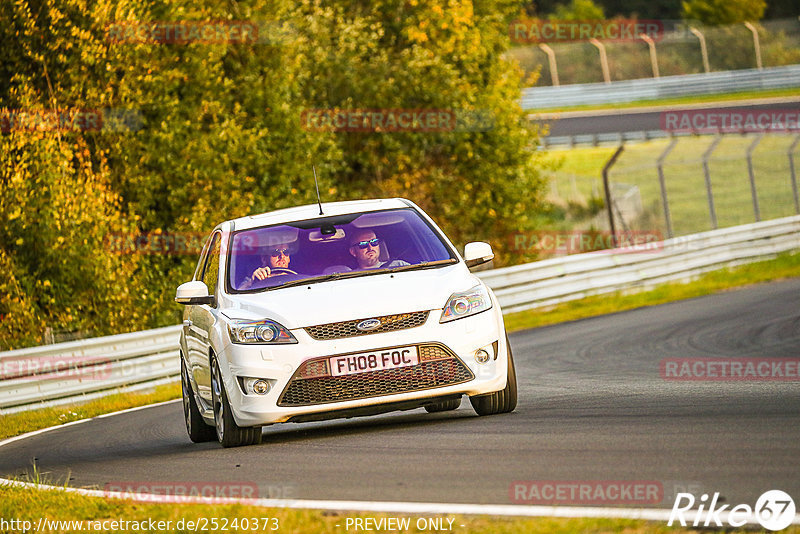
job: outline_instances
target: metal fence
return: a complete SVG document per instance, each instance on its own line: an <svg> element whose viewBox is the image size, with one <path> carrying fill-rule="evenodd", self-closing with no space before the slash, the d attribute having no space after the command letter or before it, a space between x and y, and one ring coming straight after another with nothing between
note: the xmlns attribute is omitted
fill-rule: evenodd
<svg viewBox="0 0 800 534"><path fill-rule="evenodd" d="M593 83L569 85L563 85L559 87L536 87L524 89L520 101L521 108L528 110L539 110L565 106L621 103L675 97L800 87L800 64L760 69L753 69L672 76L657 78L636 79L609 83Z"/></svg>
<svg viewBox="0 0 800 534"><path fill-rule="evenodd" d="M666 282L689 279L702 273L726 266L772 257L781 252L800 249L800 216L784 218L674 238L660 243L652 243L644 249L623 251L606 250L557 258L484 272L478 274L496 293L505 313L527 310L594 295L624 290L645 289Z"/></svg>
<svg viewBox="0 0 800 534"><path fill-rule="evenodd" d="M704 27L697 24L666 20L654 21L663 28L651 44L635 35L628 39L587 41L566 42L551 38L546 44L528 43L511 49L506 55L519 63L527 75L542 69L539 84L542 88L550 86L616 82L623 80L679 76L683 75L775 67L800 63L800 19L788 18L751 24L743 23L726 26Z"/></svg>
<svg viewBox="0 0 800 534"><path fill-rule="evenodd" d="M800 215L670 239L637 253L615 250L575 255L477 273L496 293L505 312L519 311L614 291L646 288L664 282L688 278L727 265L752 261L772 256L784 251L800 249ZM120 391L131 391L177 380L179 375L178 340L180 325L164 328L0 353L0 413L7 413L92 399Z"/></svg>
<svg viewBox="0 0 800 534"><path fill-rule="evenodd" d="M800 214L800 199L798 195L798 150L800 135L754 135L724 135L666 139L652 144L651 161L642 161L639 156L645 153L631 150L629 158L622 157L609 173L616 226L624 230L656 231L667 237L682 235ZM622 201L622 195L635 191L637 202L635 206Z"/></svg>
<svg viewBox="0 0 800 534"><path fill-rule="evenodd" d="M627 144L608 175L613 218L617 230L647 232L661 235L665 238L800 214L800 134L753 134L697 135L650 140L646 143ZM551 172L548 178L550 189L548 199L558 206L603 206L605 193L600 168L614 151L611 145L570 154L563 167ZM611 230L608 212L604 210L594 215L584 215L570 222L576 230ZM595 169L589 171L584 169L588 164Z"/></svg>

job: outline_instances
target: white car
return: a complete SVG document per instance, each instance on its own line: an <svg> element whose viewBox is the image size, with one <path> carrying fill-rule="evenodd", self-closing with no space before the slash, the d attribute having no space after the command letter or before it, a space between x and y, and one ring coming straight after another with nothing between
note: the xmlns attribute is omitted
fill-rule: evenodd
<svg viewBox="0 0 800 534"><path fill-rule="evenodd" d="M492 291L469 270L494 258L489 243L467 243L463 259L435 223L419 207L406 199L385 199L309 205L230 220L218 225L207 239L192 281L179 285L175 301L186 305L180 342L184 412L189 438L195 442L218 440L225 447L261 443L261 426L282 422L302 422L367 415L424 407L429 413L457 409L465 393L478 415L513 412L517 401L516 376L500 307Z"/></svg>

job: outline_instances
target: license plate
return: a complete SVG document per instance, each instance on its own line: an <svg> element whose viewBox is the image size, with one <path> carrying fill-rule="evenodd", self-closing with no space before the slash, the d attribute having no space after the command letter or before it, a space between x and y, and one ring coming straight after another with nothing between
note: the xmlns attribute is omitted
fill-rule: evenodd
<svg viewBox="0 0 800 534"><path fill-rule="evenodd" d="M349 355L330 357L330 363L331 376L347 375L417 365L419 362L417 346L410 346Z"/></svg>

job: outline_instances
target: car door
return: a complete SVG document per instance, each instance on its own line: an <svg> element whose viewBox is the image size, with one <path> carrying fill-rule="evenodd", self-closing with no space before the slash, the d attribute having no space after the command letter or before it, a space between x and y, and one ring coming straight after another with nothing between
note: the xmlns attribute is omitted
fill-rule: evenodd
<svg viewBox="0 0 800 534"><path fill-rule="evenodd" d="M185 305L183 311L183 324L182 349L186 359L187 371L194 382L195 369L202 356L202 345L200 342L200 333L196 328L192 328L192 318L193 305ZM196 281L201 280L205 267L208 256L210 243L214 234L212 232L205 240L192 280Z"/></svg>
<svg viewBox="0 0 800 534"><path fill-rule="evenodd" d="M189 306L188 316L189 322L187 340L191 339L192 349L189 350L189 360L190 370L195 382L199 396L210 406L211 402L211 376L209 363L210 345L210 334L216 319L216 302L210 305L206 304ZM207 257L199 278L205 283L211 295L217 296L221 245L221 232L217 231L212 235L208 250Z"/></svg>

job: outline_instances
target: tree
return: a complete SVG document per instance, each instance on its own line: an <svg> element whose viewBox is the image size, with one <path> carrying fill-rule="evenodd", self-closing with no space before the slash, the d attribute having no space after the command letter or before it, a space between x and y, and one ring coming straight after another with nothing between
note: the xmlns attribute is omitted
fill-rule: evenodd
<svg viewBox="0 0 800 534"><path fill-rule="evenodd" d="M530 231L545 183L538 171L537 135L517 103L522 73L515 66L503 60L502 55L507 48L506 21L515 15L515 8L485 1L473 9L472 4L442 0L415 2L386 0L362 3L334 2L322 7L312 1L304 3L296 20L307 21L298 28L309 46L301 72L307 72L313 82L305 84L305 99L318 108L339 109L402 109L445 110L471 117L486 118L463 128L441 132L337 132L335 139L343 159L343 166L333 175L343 192L360 196L403 196L415 201L436 219L456 243L478 240L492 241L501 262L513 262L521 256L508 245L511 233Z"/></svg>
<svg viewBox="0 0 800 534"><path fill-rule="evenodd" d="M494 243L500 262L513 262L523 256L509 246L509 234L532 230L545 183L539 173L538 135L518 105L521 72L502 55L508 47L507 22L517 15L518 4L509 0L480 2L383 0L379 1L256 0L238 3L124 0L63 0L39 3L34 11L26 0L0 3L0 110L69 108L131 110L140 120L132 131L18 131L0 136L4 159L0 174L0 267L10 269L0 284L9 293L0 302L0 316L17 301L27 311L0 325L0 333L13 344L38 342L25 331L47 327L97 335L176 323L182 309L173 302L175 287L192 276L198 251L175 250L144 254L121 253L109 245L109 236L181 236L198 240L222 220L315 201L310 164L316 164L324 201L383 196L406 196L427 210L457 243L483 239ZM316 109L383 109L434 110L452 113L460 122L443 131L350 132L309 128L302 123L304 113ZM109 38L109 24L178 21L257 21L264 32L256 42L188 43L116 42Z"/></svg>
<svg viewBox="0 0 800 534"><path fill-rule="evenodd" d="M689 0L682 2L682 19L692 21L698 21L706 25L723 25L747 22L756 22L763 17L766 7L766 0Z"/></svg>
<svg viewBox="0 0 800 534"><path fill-rule="evenodd" d="M98 42L72 24L86 14L45 5L34 14L25 1L2 5L2 18L13 22L1 25L5 59L0 103L6 131L0 137L0 153L4 154L0 171L0 256L3 296L0 300L0 312L5 318L0 324L0 345L8 348L40 342L45 329L101 334L144 327L149 312L138 303L136 258L115 253L108 246L108 236L129 233L132 229L121 209L119 194L111 186L106 150L96 143L99 132L62 130L28 122L29 127L17 122L21 111L31 115L61 110L66 118L71 110L94 108L102 101L97 96L98 87L91 74L92 64L70 69L70 61L89 53ZM84 42L82 47L74 47L75 42Z"/></svg>
<svg viewBox="0 0 800 534"><path fill-rule="evenodd" d="M549 17L554 20L601 20L605 18L604 11L602 7L594 3L593 0L571 0L568 5L561 4L557 4L555 12Z"/></svg>

